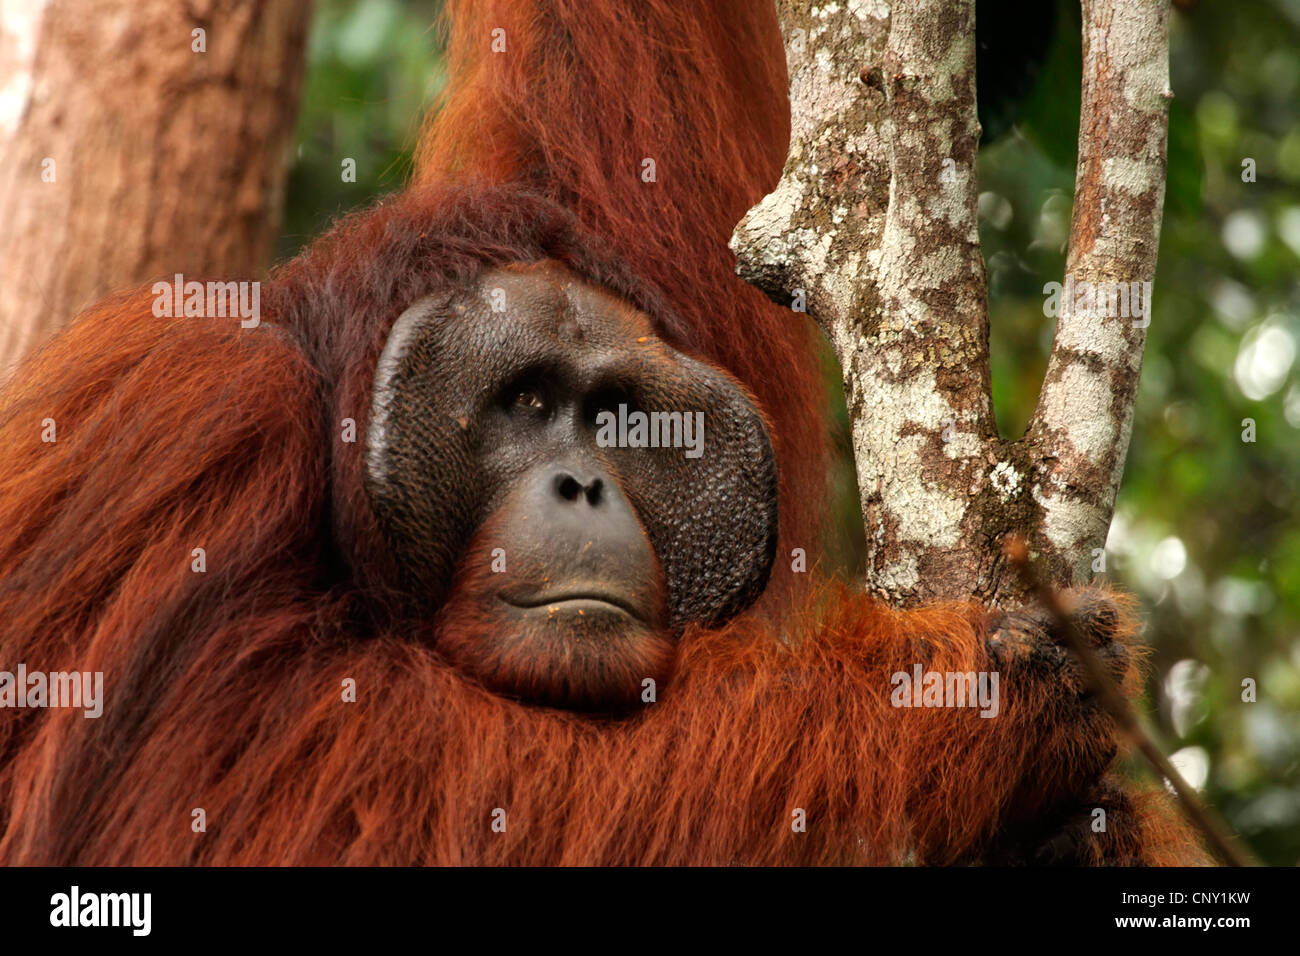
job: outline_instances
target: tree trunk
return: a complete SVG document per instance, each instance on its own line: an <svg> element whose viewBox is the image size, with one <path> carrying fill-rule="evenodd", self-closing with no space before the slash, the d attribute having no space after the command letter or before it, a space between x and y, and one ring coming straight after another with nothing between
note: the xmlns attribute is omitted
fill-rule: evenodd
<svg viewBox="0 0 1300 956"><path fill-rule="evenodd" d="M787 46L793 123L790 155L779 187L743 218L732 240L741 275L782 304L804 305L826 332L842 366L868 545L867 587L897 605L974 595L990 602L1021 598L1024 584L1006 567L999 544L1011 531L1024 535L1059 585L1084 581L1104 545L1129 439L1146 320L1079 297L1063 303L1045 385L1028 432L1020 442L1000 441L992 412L985 277L976 220L978 123L975 96L974 0L903 0L811 8L797 0L777 0ZM1079 158L1067 288L1148 284L1153 277L1163 199L1168 91L1168 0L1084 0L1084 69Z"/></svg>
<svg viewBox="0 0 1300 956"><path fill-rule="evenodd" d="M84 307L114 290L172 274L256 276L265 268L279 224L302 71L310 0L0 0L0 373Z"/></svg>

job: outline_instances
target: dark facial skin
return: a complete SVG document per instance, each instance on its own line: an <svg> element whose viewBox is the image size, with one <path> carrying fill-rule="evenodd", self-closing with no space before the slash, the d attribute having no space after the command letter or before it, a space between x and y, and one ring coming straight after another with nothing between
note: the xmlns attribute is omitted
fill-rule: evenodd
<svg viewBox="0 0 1300 956"><path fill-rule="evenodd" d="M717 623L747 607L763 591L773 559L777 527L775 466L765 426L751 399L729 375L678 353L656 335L649 318L552 262L492 269L471 290L420 300L396 321L377 369L366 451L366 484L377 520L426 619L435 616L435 645L459 668L497 692L548 705L607 711L623 709L641 700L652 679L658 689L670 677L677 638L686 622ZM705 413L701 455L689 458L684 447L601 447L597 441L599 414L628 411Z"/></svg>

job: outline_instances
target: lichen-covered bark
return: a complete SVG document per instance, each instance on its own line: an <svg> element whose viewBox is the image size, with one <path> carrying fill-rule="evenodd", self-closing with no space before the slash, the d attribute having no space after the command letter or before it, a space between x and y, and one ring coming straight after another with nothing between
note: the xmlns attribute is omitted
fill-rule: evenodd
<svg viewBox="0 0 1300 956"><path fill-rule="evenodd" d="M1075 287L1121 284L1129 288L1151 282L1155 272L1165 184L1168 101L1168 4L1162 0L1083 0L1084 59L1082 105L1073 217L1066 270ZM1129 443L1150 305L1145 317L1118 315L1116 304L1098 297L1090 308L1085 297L1063 302L1045 381L1025 441L1033 450L1032 492L1043 513L1034 547L1055 561L1057 577L1078 579L1088 575L1093 550L1104 546Z"/></svg>
<svg viewBox="0 0 1300 956"><path fill-rule="evenodd" d="M868 546L867 585L896 604L915 604L935 597L973 594L990 601L1019 597L1019 581L1005 570L998 542L1010 531L1026 534L1062 583L1086 574L1092 554L1104 541L1126 448L1141 347L1140 329L1120 328L1074 310L1063 319L1035 425L1021 442L1000 442L991 408L986 291L977 231L974 0L871 0L813 5L777 0L787 44L793 126L790 155L779 187L744 217L733 238L740 274L782 304L805 307L827 333L843 368ZM1148 281L1153 271L1163 183L1167 38L1163 0L1096 0L1085 5L1085 38L1104 38L1108 52L1086 56L1079 184L1070 269L1099 281Z"/></svg>

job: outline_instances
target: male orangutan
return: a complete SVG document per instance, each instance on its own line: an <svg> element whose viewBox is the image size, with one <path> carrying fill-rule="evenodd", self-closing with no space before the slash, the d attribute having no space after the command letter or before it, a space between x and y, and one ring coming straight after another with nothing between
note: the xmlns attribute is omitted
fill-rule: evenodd
<svg viewBox="0 0 1300 956"><path fill-rule="evenodd" d="M791 566L795 547L816 556L824 498L823 398L810 326L735 279L725 241L738 217L777 180L789 136L782 46L770 1L476 0L450 4L450 94L424 136L412 188L340 223L271 279L257 328L220 318L155 318L149 288L96 305L19 369L0 409L0 670L104 672L103 717L65 708L0 710L0 862L85 864L549 864L1090 862L1155 863L1200 860L1200 852L1156 796L1127 794L1105 774L1116 753L1111 726L1040 619L960 604L900 613ZM997 672L1001 694L995 717L962 707L894 707L893 674ZM597 441L602 422L639 412L703 412L700 452ZM1130 618L1114 600L1077 594L1078 617L1130 691L1135 683ZM1095 806L1107 810L1104 833L1091 828Z"/></svg>

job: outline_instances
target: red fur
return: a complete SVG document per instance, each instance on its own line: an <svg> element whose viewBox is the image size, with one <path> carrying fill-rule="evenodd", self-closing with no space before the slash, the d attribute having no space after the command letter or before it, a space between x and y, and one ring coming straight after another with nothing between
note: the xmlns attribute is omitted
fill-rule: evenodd
<svg viewBox="0 0 1300 956"><path fill-rule="evenodd" d="M1019 834L1081 816L1115 751L1108 722L1068 704L1075 690L1026 655L1001 664L1003 713L990 721L967 709L893 709L888 678L898 670L991 670L985 610L962 604L895 613L833 582L809 586L787 572L768 604L715 631L688 629L660 699L626 720L601 719L519 703L493 694L449 665L409 618L360 484L359 445L342 442L338 423L352 417L363 434L374 363L393 318L422 294L469 283L484 265L553 258L646 311L664 338L731 371L756 395L773 426L782 483L783 550L809 542L825 504L821 397L808 327L733 279L724 241L738 215L775 181L785 149L784 68L770 4L551 1L545 19L529 3L452 4L452 98L423 147L418 189L343 223L277 274L264 295L264 325L247 332L231 320L154 319L145 291L102 302L27 362L0 400L0 666L105 672L106 704L98 721L66 709L0 713L0 863L948 863L1012 857ZM1111 813L1107 834L1085 844L1095 862L1192 862L1200 852L1157 797L1096 791ZM443 628L443 641L472 639L476 625L464 614ZM493 25L506 27L510 56L484 54ZM661 181L653 187L637 179L642 156L656 157ZM190 571L193 548L207 550L207 573ZM57 443L39 440L44 419L57 422ZM192 809L206 811L207 833L191 831ZM791 829L795 809L807 812L806 833ZM495 808L506 810L505 833L491 828ZM341 700L347 678L356 681L357 702Z"/></svg>

